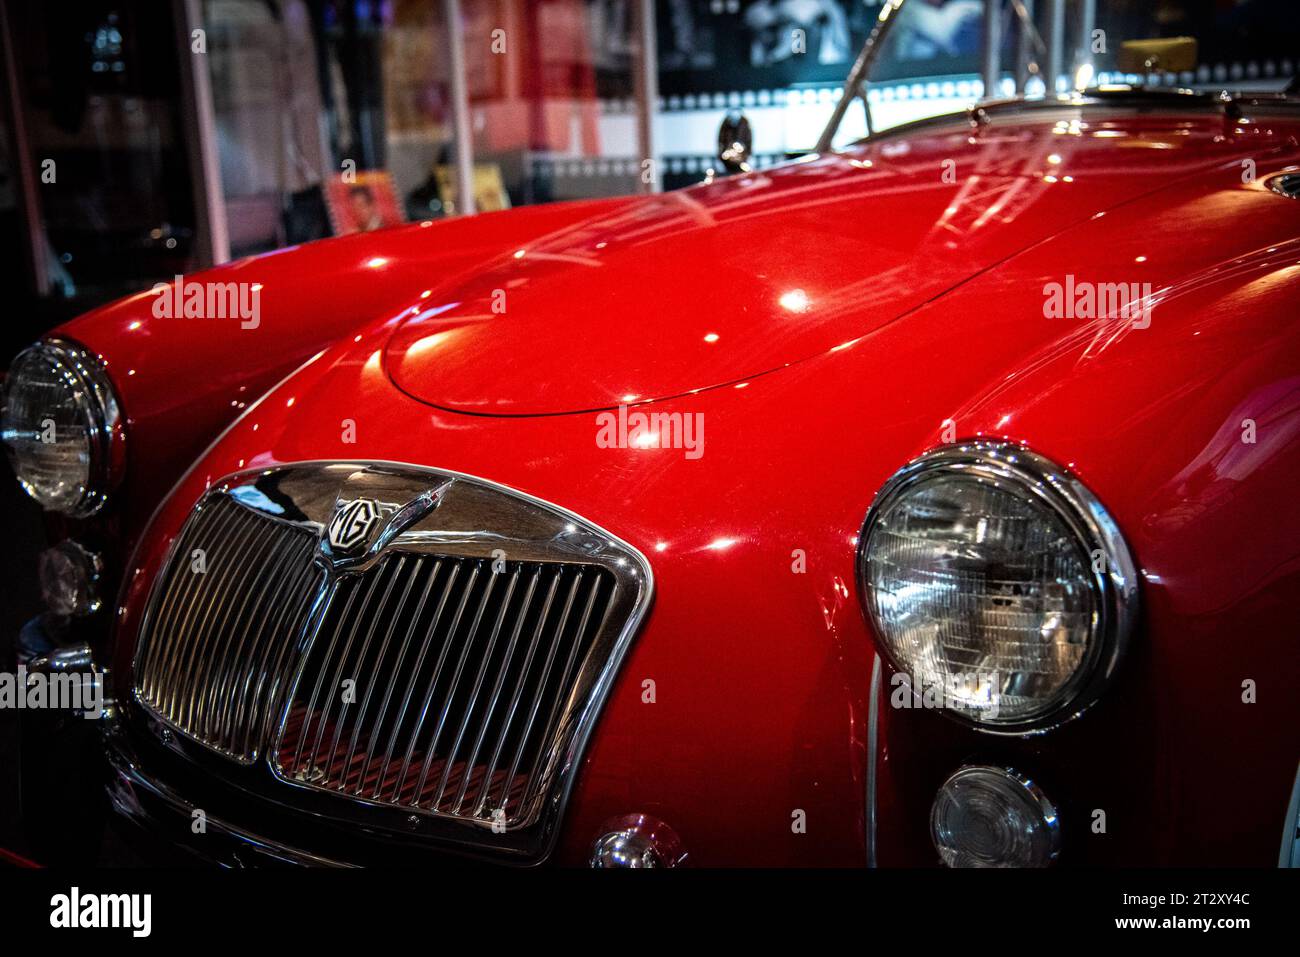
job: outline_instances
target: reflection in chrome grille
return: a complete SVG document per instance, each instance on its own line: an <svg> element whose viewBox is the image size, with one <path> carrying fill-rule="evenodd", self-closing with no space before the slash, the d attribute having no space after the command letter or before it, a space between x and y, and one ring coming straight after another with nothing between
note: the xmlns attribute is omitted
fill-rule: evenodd
<svg viewBox="0 0 1300 957"><path fill-rule="evenodd" d="M305 622L324 573L312 565L316 536L300 528L273 520L221 496L212 498L191 517L177 543L140 638L136 682L138 696L152 711L188 736L246 764L254 759L273 716L271 709L295 639Z"/></svg>
<svg viewBox="0 0 1300 957"><path fill-rule="evenodd" d="M341 581L305 662L277 751L278 771L291 779L363 799L466 818L494 820L510 826L534 818L556 768L546 766L563 703L607 615L613 591L613 574L597 566L500 561L443 556L391 553L367 572Z"/></svg>

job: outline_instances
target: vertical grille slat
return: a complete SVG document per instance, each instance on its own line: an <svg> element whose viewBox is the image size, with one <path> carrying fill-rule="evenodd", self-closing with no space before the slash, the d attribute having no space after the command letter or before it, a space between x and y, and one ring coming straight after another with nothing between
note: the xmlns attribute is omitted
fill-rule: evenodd
<svg viewBox="0 0 1300 957"><path fill-rule="evenodd" d="M478 725L478 732L465 764L466 769L477 768L477 759L497 705L502 687L507 677L521 630L535 590L540 570L532 575L526 592L515 614L515 622L492 688ZM461 784L450 810L451 814L459 814L470 783L470 774L462 775ZM485 769L480 784L487 785L490 775L490 769ZM518 569L514 573L516 580L520 573ZM513 580L510 589L516 587ZM486 660L482 671L486 670ZM480 672L480 684L483 677Z"/></svg>
<svg viewBox="0 0 1300 957"><path fill-rule="evenodd" d="M487 763L480 795L473 812L474 816L480 816L486 807L490 806L494 773L508 738L508 733L518 704L553 601L560 582L558 571L551 574L551 582L534 628L527 653L517 679L491 758Z"/></svg>
<svg viewBox="0 0 1300 957"><path fill-rule="evenodd" d="M576 664L580 661L580 653L586 650L585 640L588 630L588 625L602 582L600 578L596 578L589 586L588 597L572 639L564 668L557 681L557 691L553 696L548 719L541 736L544 741L553 733L555 724L566 701L567 689L570 685L570 677ZM530 782L537 780L547 756L543 750L538 750L527 778Z"/></svg>
<svg viewBox="0 0 1300 957"><path fill-rule="evenodd" d="M233 742L237 735L240 740L240 750L247 750L253 728L259 727L265 716L258 693L267 675L267 660L277 647L289 646L293 643L280 640L287 622L303 622L306 618L304 603L310 599L311 583L320 576L304 550L284 547L267 583L267 589L256 607L260 611L271 609L268 613L262 613L245 652L243 643L230 664L230 682L220 695L224 703L224 719L219 731Z"/></svg>
<svg viewBox="0 0 1300 957"><path fill-rule="evenodd" d="M411 670L402 702L397 713L399 717L394 720L386 748L381 773L372 796L376 800L380 798L386 781L385 774L392 759L401 726L401 716L406 714L422 665L432 644L431 640L422 641L415 664ZM442 590L428 633L430 637L436 634L443 610L452 594L461 566L455 565L450 571L448 580ZM392 801L396 801L398 792L409 768L414 738L420 728L418 722L412 737L412 744L401 766L401 773L396 779ZM418 623L418 617L412 620L408 639L413 636Z"/></svg>
<svg viewBox="0 0 1300 957"><path fill-rule="evenodd" d="M519 576L517 567L510 577L506 591L483 651L478 655L480 662L472 685L465 697L464 713L453 741L443 762L443 769L431 807L441 808L443 795L448 785L452 781L451 774L457 766L457 760L467 730L472 720L480 691L506 616ZM473 765L466 761L461 765L460 780L466 781Z"/></svg>
<svg viewBox="0 0 1300 957"><path fill-rule="evenodd" d="M354 581L347 588L347 596L343 610L332 632L326 659L333 659L338 640L342 635L357 593ZM306 714L311 715L315 713L316 705L326 674L326 669L321 668L316 678ZM295 766L301 766L302 747L309 736L309 728L304 720L293 761ZM308 759L309 764L314 762L314 754L319 748L320 742L318 738ZM323 736L324 732L322 723L319 734Z"/></svg>
<svg viewBox="0 0 1300 957"><path fill-rule="evenodd" d="M305 623L304 599L319 587L320 572L313 567L314 536L308 531L270 519L220 495L197 511L179 535L156 598L142 628L137 657L136 689L143 703L171 725L217 751L244 762L253 761L261 738L249 728L262 725L271 703L263 700L246 701L240 690L258 683L266 671L259 645L268 651L294 642ZM193 551L204 551L203 572L193 570Z"/></svg>
<svg viewBox="0 0 1300 957"><path fill-rule="evenodd" d="M303 788L335 797L310 796L313 813L339 817L409 834L413 822L433 837L459 826L454 838L537 856L554 828L566 792L561 786L649 599L649 568L635 550L560 509L485 482L434 470L361 463L302 463L232 475L207 492L181 528L154 583L139 630L133 669L135 699L189 759L264 765L267 775L251 769L245 785L283 803L309 802ZM191 569L197 551L206 559L200 571Z"/></svg>
<svg viewBox="0 0 1300 957"><path fill-rule="evenodd" d="M456 695L485 611L497 579L496 575L489 574L472 622L462 642L462 648L445 696L446 705L442 709L426 754L415 793L415 800L418 804L424 793L424 788L435 759L438 755L438 745L453 707L457 704ZM443 762L449 771L453 755L444 758ZM445 783L445 777L439 779Z"/></svg>
<svg viewBox="0 0 1300 957"><path fill-rule="evenodd" d="M395 781L392 802L399 802L409 773L420 733L424 725L438 683L451 646L450 636L454 635L457 631L461 617L472 593L479 571L477 564L472 567L467 583L462 586L453 619L447 631L448 639L441 644L437 661L430 676L420 712L413 730L408 739L408 744L399 775Z"/></svg>
<svg viewBox="0 0 1300 957"><path fill-rule="evenodd" d="M258 567L267 557L267 544L272 538L273 527L264 522L258 533L250 542L248 550L244 555L232 555L227 558L232 568L229 596L224 602L214 624L209 629L212 636L200 667L200 674L194 682L205 690L192 697L197 702L194 723L204 737L212 738L211 724L213 720L219 684L223 670L232 664L230 650L253 598L252 587L258 574L266 569Z"/></svg>
<svg viewBox="0 0 1300 957"><path fill-rule="evenodd" d="M253 622L238 634L235 649L222 664L219 674L219 683L213 683L210 707L215 710L219 707L215 736L220 740L228 740L232 721L236 720L234 703L232 695L250 637L254 640L249 652L250 656L260 641L270 615L263 614L254 628ZM292 553L291 549L279 548L276 552L269 574L260 575L261 585L254 583L255 593L250 590L247 604L258 610L277 607L267 601L268 593L273 592L282 585ZM237 637L232 634L231 641Z"/></svg>
<svg viewBox="0 0 1300 957"><path fill-rule="evenodd" d="M259 740L269 733L275 705L282 687L283 666L294 645L293 641L280 640L282 635L296 636L300 624L308 620L317 589L312 585L322 579L319 571L304 555L302 571L285 595L277 595L278 609L264 643L264 650L256 665L244 677L244 691L238 702L235 720L237 726L242 727L241 753L253 753Z"/></svg>
<svg viewBox="0 0 1300 957"><path fill-rule="evenodd" d="M379 576L371 576L368 582L358 580L349 583L350 589L349 600L340 622L339 636L345 636L341 651L333 659L333 677L327 680L325 686L326 693L322 701L322 712L312 716L315 720L315 736L308 762L310 773L322 773L328 778L328 767L322 768L322 750L330 725L330 719L346 659L356 636L357 622L362 619L379 583ZM363 593L363 586L367 585L359 606L355 601L356 595Z"/></svg>
<svg viewBox="0 0 1300 957"><path fill-rule="evenodd" d="M154 695L160 690L159 672L165 670L170 659L168 652L175 652L175 646L168 647L163 642L156 642L143 648L143 665L141 673L145 694ZM188 580L183 581L181 587L173 588L164 595L157 613L158 621L170 621L175 609L192 594L192 589L196 587L195 576L189 576ZM210 519L211 512L204 511L192 518L179 537L173 562L189 562L190 545L199 534L196 527Z"/></svg>
<svg viewBox="0 0 1300 957"><path fill-rule="evenodd" d="M364 603L358 614L358 626L365 626L365 637L360 647L358 661L362 659L372 639L382 611L386 607L401 568L402 559L382 564L380 572L374 575ZM340 656L333 686L334 694L327 701L327 709L322 724L326 724L335 699L338 701L339 713L333 724L333 735L325 766L324 784L328 785L337 765L338 749L345 722L348 703L343 700L341 684L349 660L349 654L359 627L354 627L350 632L348 642ZM377 604L372 607L372 601L386 570L388 574L383 593ZM346 778L347 766L341 766L338 770L340 786ZM368 618L369 625L363 625Z"/></svg>
<svg viewBox="0 0 1300 957"><path fill-rule="evenodd" d="M333 792L448 817L492 821L495 811L508 827L533 811L546 783L537 779L551 752L545 745L561 711L569 705L575 670L593 646L597 622L613 601L612 574L599 566L511 561L495 572L486 559L396 552L352 582L341 583L323 623L320 639L309 652L277 752L280 774ZM339 675L356 671L371 687L357 691L359 704L341 708L336 700Z"/></svg>
<svg viewBox="0 0 1300 957"><path fill-rule="evenodd" d="M374 678L367 681L365 694L355 720L344 764L344 768L351 769L365 723L365 719L375 687L380 683L379 678L383 673L383 665L386 654L399 620L401 610L405 608L416 579L414 563L408 574L400 597L394 606L395 612L389 618L380 647L376 654L372 669L365 669L373 672ZM364 787L367 763L363 758L363 766L360 771L356 792ZM365 650L363 649L359 657L360 663L365 664ZM392 679L388 683L388 689L391 694ZM389 672L395 677L397 670L393 669ZM403 559L399 559L399 575ZM372 729L372 734L378 729Z"/></svg>
<svg viewBox="0 0 1300 957"><path fill-rule="evenodd" d="M582 581L581 570L574 578L552 638L545 663L541 673L523 729L518 741L510 767L505 777L500 808L507 811L512 788L528 742L530 738L535 719L543 700L553 664L575 599Z"/></svg>
<svg viewBox="0 0 1300 957"><path fill-rule="evenodd" d="M378 742L389 715L389 706L403 671L409 671L411 678L407 685L408 689L397 712L397 719L393 722L384 755L378 766L380 771L372 797L377 798L381 790L385 771L390 763L397 733L400 726L400 719L409 702L410 690L424 652L428 646L428 642L420 643L421 652L412 669L406 669L402 667L424 609L443 568L443 560L437 559L420 592L420 596L395 657L390 679L386 687L384 697L379 707L374 728L374 740ZM361 781L355 793L359 795L367 784L370 765L375 756L371 748L362 771ZM420 577L419 566L413 568L410 581L414 584Z"/></svg>
<svg viewBox="0 0 1300 957"><path fill-rule="evenodd" d="M192 629L188 620L182 627L183 633L199 635L192 643L182 668L183 686L189 689L181 714L181 721L185 727L194 727L196 703L202 692L199 682L212 651L212 646L220 634L226 608L231 599L230 583L241 566L235 559L236 548L255 548L246 536L234 541L219 541L207 561L208 569L204 574L213 574L217 584L208 590L207 596L194 611L198 616ZM265 529L259 522L253 535Z"/></svg>
<svg viewBox="0 0 1300 957"><path fill-rule="evenodd" d="M215 502L210 508L209 515L222 512L211 529L203 528L201 537L197 534L191 545L204 544L204 573L193 572L193 559L189 551L182 555L180 564L172 567L171 574L180 577L188 592L183 603L177 607L171 618L159 624L177 637L192 634L189 629L194 608L204 602L204 589L209 583L206 570L212 541L220 541L229 531L238 515L233 507L222 508ZM186 661L193 652L194 641L182 640L170 640L170 652L167 657L167 667L160 694L167 696L162 703L165 714L174 715L182 688L179 678Z"/></svg>

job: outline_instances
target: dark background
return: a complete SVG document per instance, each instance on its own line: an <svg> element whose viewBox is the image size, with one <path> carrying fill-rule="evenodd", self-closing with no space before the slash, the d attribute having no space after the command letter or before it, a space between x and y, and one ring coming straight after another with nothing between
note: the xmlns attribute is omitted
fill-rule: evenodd
<svg viewBox="0 0 1300 957"><path fill-rule="evenodd" d="M34 557L46 545L38 507L22 492L5 460L0 466L0 514L7 547L0 550L0 634L3 634L1 668L10 672L15 670L14 652L11 640L25 622L39 612L42 607ZM18 711L0 708L0 847L28 854L20 830L17 769L18 765L17 743Z"/></svg>

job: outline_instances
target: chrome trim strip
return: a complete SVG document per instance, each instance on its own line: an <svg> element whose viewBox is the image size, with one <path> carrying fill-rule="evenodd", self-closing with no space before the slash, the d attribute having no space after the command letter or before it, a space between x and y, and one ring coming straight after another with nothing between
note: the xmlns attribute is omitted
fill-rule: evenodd
<svg viewBox="0 0 1300 957"><path fill-rule="evenodd" d="M161 831L181 837L183 849L207 862L229 867L246 867L256 863L269 863L316 867L357 867L352 863L317 855L242 828L222 818L205 814L205 831L199 840L183 840L190 834L194 811L199 809L184 796L159 779L148 774L124 753L111 745L106 750L110 776L106 789L110 804L118 816L151 834Z"/></svg>
<svg viewBox="0 0 1300 957"><path fill-rule="evenodd" d="M866 819L868 867L874 868L878 866L877 855L877 824L878 770L879 750L878 745L880 702L882 682L882 668L880 655L876 654L873 659L869 700L866 749L867 753L866 784Z"/></svg>
<svg viewBox="0 0 1300 957"><path fill-rule="evenodd" d="M1300 765L1298 765L1295 779L1283 825L1282 839L1279 854L1278 867L1283 868L1300 868Z"/></svg>
<svg viewBox="0 0 1300 957"><path fill-rule="evenodd" d="M865 572L866 547L875 522L885 505L920 480L938 470L961 472L1012 485L1042 501L1065 522L1090 554L1101 548L1106 566L1100 572L1093 566L1092 579L1098 594L1099 625L1096 632L1099 639L1089 650L1089 659L1069 681L1072 686L1057 709L1026 722L982 723L951 709L941 709L947 717L986 733L1021 736L1046 732L1082 714L1105 691L1125 656L1139 616L1139 580L1136 566L1116 522L1093 493L1079 480L1044 457L1016 444L996 441L975 441L929 450L900 469L881 486L867 512L859 537L856 567L859 596L867 621L879 631ZM882 641L876 641L882 655L895 671L906 671Z"/></svg>

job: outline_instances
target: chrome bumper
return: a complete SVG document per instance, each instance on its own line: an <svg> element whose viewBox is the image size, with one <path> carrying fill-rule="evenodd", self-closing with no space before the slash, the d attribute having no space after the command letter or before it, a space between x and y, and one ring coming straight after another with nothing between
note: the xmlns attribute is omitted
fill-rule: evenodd
<svg viewBox="0 0 1300 957"><path fill-rule="evenodd" d="M212 816L172 788L147 775L111 736L106 750L110 771L107 793L111 808L117 817L141 829L149 838L191 855L199 861L224 867L239 868L255 866L286 865L343 867L352 865L294 848ZM203 831L196 834L196 810L203 813Z"/></svg>

